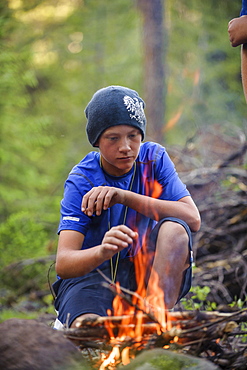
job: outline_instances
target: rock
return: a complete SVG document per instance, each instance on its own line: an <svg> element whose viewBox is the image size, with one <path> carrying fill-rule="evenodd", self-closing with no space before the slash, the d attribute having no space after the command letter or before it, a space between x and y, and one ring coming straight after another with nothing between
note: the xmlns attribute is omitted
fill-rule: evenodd
<svg viewBox="0 0 247 370"><path fill-rule="evenodd" d="M35 320L14 319L10 319L0 323L0 369L9 370L78 370L76 369L85 370L91 369L86 362L81 353L73 343L62 335L63 333Z"/></svg>
<svg viewBox="0 0 247 370"><path fill-rule="evenodd" d="M149 350L143 352L139 355L126 366L125 365L124 370L214 370L219 369L217 366L207 360L187 355L181 354L176 353L169 350L161 349L155 349Z"/></svg>

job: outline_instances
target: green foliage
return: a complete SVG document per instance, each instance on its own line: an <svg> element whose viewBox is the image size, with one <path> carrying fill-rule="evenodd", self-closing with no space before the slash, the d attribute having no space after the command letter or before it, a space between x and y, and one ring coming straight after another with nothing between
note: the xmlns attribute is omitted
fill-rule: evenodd
<svg viewBox="0 0 247 370"><path fill-rule="evenodd" d="M233 192L238 192L236 193L242 192L240 191L246 192L247 189L245 184L239 180L236 176L230 175L232 176L228 176L222 181L222 185L226 188Z"/></svg>
<svg viewBox="0 0 247 370"><path fill-rule="evenodd" d="M0 128L0 157L1 173L0 196L0 221L4 221L9 215L24 209L51 216L50 233L54 232L58 218L59 201L62 195L62 185L67 174L73 165L83 157L90 148L85 135L85 119L83 110L95 90L109 84L123 84L134 88L143 93L142 68L143 59L142 52L145 40L141 39L141 17L135 2L119 0L112 2L106 0L102 2L73 0L65 4L63 0L49 2L24 0L20 2L12 1L1 2L0 22L2 26L0 62L1 81L0 94L1 121ZM166 117L167 121L179 111L180 118L175 126L166 133L168 142L182 143L200 127L207 124L228 120L238 125L243 125L244 100L239 75L240 66L239 53L230 46L227 33L227 24L231 17L238 16L241 4L231 2L175 1L165 2L164 16L166 31L166 58L167 82Z"/></svg>
<svg viewBox="0 0 247 370"><path fill-rule="evenodd" d="M244 308L247 304L247 300L236 299L236 296L235 299L230 305L229 303L229 307L236 308L240 310Z"/></svg>
<svg viewBox="0 0 247 370"><path fill-rule="evenodd" d="M24 312L18 312L15 310L2 310L0 313L0 322L2 322L9 319L13 318L24 319L37 319L37 313L33 312L28 312L30 313Z"/></svg>
<svg viewBox="0 0 247 370"><path fill-rule="evenodd" d="M229 307L239 310L247 310L247 308L243 308L247 306L247 300L235 299L230 305L229 303ZM240 325L240 329L242 333L246 333L246 334L241 334L241 339L242 343L246 344L247 342L247 324L246 322L241 322Z"/></svg>
<svg viewBox="0 0 247 370"><path fill-rule="evenodd" d="M246 334L242 336L242 343L245 343L246 345L247 341L247 323L242 322L240 325L241 329L242 332L246 332Z"/></svg>
<svg viewBox="0 0 247 370"><path fill-rule="evenodd" d="M10 308L0 309L0 322L13 318L26 319L40 319L42 316L44 320L46 320L47 324L51 326L54 322L56 316L51 295L48 295L43 297L42 301L31 301L29 297L25 296L21 298L16 299L14 304ZM0 304L3 304L3 298L0 299Z"/></svg>
<svg viewBox="0 0 247 370"><path fill-rule="evenodd" d="M181 300L182 307L186 310L201 310L212 311L217 310L217 305L216 303L211 301L210 298L210 294L211 290L210 287L206 286L192 286L187 296ZM233 308L237 310L242 310L246 305L247 301L235 298L235 299L232 303L228 304L229 308Z"/></svg>
<svg viewBox="0 0 247 370"><path fill-rule="evenodd" d="M44 255L46 251L47 238L47 234L44 229L43 225L37 222L36 216L24 211L23 212L12 214L4 223L0 224L0 265L3 267L22 259L36 257L43 254Z"/></svg>
<svg viewBox="0 0 247 370"><path fill-rule="evenodd" d="M217 307L216 303L214 302L210 302L207 298L210 292L210 288L207 286L199 287L201 286L192 286L189 293L192 293L189 298L182 298L181 302L183 306L186 310L201 310L214 311Z"/></svg>
<svg viewBox="0 0 247 370"><path fill-rule="evenodd" d="M9 266L11 267L6 268L1 271L1 282L8 291L4 297L2 297L5 301L14 302L18 297L30 292L36 292L34 291L44 290L48 291L47 278L47 266L42 265L37 263L29 264L21 268L18 264Z"/></svg>
<svg viewBox="0 0 247 370"><path fill-rule="evenodd" d="M240 76L240 49L231 47L229 41L227 30L229 20L239 15L242 2L210 1L181 1L168 1L167 9L168 15L167 32L169 43L167 50L168 84L167 107L167 121L178 113L180 117L176 125L166 132L166 139L171 143L183 143L188 138L188 134L196 131L206 125L218 123L222 124L229 123L245 128L244 116L246 119L245 105Z"/></svg>

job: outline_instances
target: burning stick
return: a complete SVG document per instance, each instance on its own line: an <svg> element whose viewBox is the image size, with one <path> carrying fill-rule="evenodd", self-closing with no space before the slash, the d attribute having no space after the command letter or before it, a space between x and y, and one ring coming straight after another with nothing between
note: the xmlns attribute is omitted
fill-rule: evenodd
<svg viewBox="0 0 247 370"><path fill-rule="evenodd" d="M103 283L103 286L109 288L115 296L117 295L124 300L131 306L135 308L138 311L140 311L147 315L151 320L161 326L161 325L153 315L152 313L148 312L149 311L141 308L141 307L134 303L132 301L128 296L122 293L123 292L133 297L135 297L141 302L144 307L149 308L150 308L150 305L146 302L144 298L143 298L135 292L133 292L125 288L119 286L111 281L101 270L97 269L97 270L101 275L109 284Z"/></svg>

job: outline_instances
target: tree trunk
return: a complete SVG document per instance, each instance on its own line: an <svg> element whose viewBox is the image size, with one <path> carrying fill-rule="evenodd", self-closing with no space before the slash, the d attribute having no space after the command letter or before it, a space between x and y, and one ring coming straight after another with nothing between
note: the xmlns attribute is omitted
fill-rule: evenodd
<svg viewBox="0 0 247 370"><path fill-rule="evenodd" d="M138 0L138 6L143 16L143 35L144 57L144 100L146 101L147 131L150 140L162 143L164 141L163 130L165 108L164 99L165 82L164 65L164 38L163 15L164 0Z"/></svg>

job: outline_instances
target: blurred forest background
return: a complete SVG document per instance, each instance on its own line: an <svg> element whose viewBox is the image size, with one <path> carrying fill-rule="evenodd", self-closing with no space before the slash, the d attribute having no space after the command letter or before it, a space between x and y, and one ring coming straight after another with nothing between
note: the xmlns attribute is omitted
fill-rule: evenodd
<svg viewBox="0 0 247 370"><path fill-rule="evenodd" d="M86 138L84 109L95 90L108 85L123 85L135 89L144 99L148 94L147 67L145 63L146 39L144 31L145 19L141 6L142 1L128 0L1 0L0 7L0 221L0 320L6 319L10 315L26 315L26 311L40 309L38 292L42 290L40 294L48 307L52 301L47 284L47 270L56 251L60 201L63 193L63 184L70 170L91 148ZM161 145L179 150L192 141L198 133L211 128L235 138L246 128L246 106L242 90L240 71L240 48L232 48L229 42L227 28L229 21L240 14L241 1L223 0L163 0L162 4L163 40L161 45L164 73L162 102L163 116L159 133L152 125L152 118L148 121L149 129L146 140L154 140L157 133ZM24 293L35 295L32 304L22 297ZM15 313L6 314L6 307L13 309ZM46 294L41 288L41 284L46 284ZM33 264L33 260L39 260L39 264Z"/></svg>

